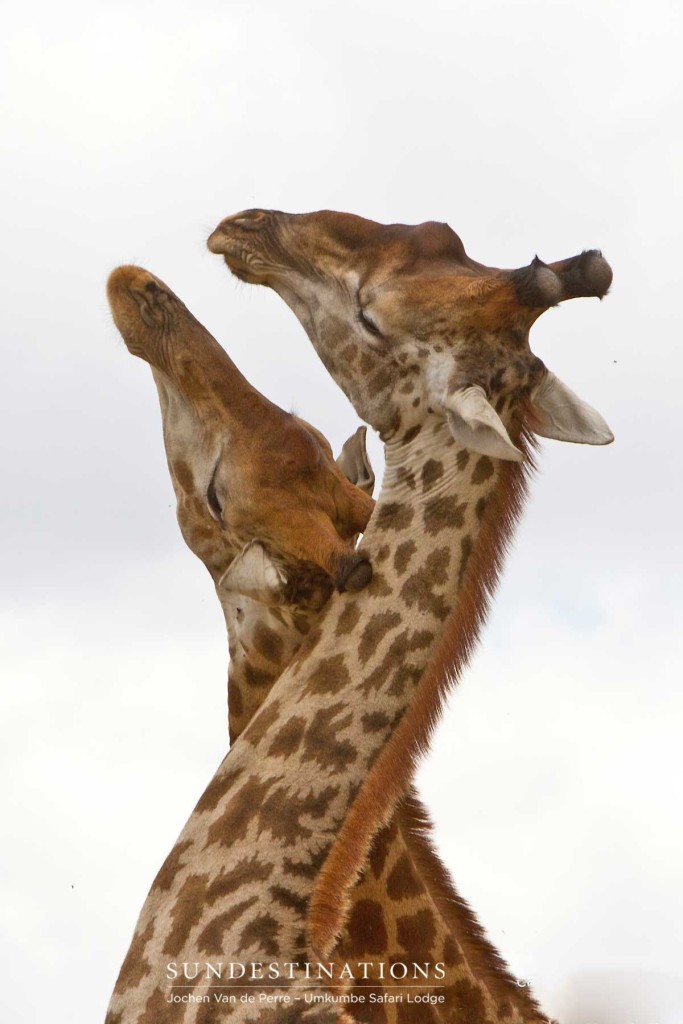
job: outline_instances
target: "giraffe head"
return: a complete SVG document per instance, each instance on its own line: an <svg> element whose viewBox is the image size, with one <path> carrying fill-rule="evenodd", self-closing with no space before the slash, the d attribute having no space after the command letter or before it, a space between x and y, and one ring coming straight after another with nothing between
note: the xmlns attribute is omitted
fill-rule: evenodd
<svg viewBox="0 0 683 1024"><path fill-rule="evenodd" d="M206 565L220 591L237 591L267 603L293 603L320 607L335 584L339 589L360 589L372 575L367 560L355 553L356 536L364 530L374 505L368 494L374 481L366 453L363 427L348 441L337 466L326 438L313 427L273 405L246 381L221 347L165 284L143 268L123 265L110 274L107 290L114 320L130 352L150 364L159 395L168 463L178 503L178 521L187 544ZM351 483L345 474L358 480L365 491Z"/></svg>
<svg viewBox="0 0 683 1024"><path fill-rule="evenodd" d="M378 429L385 440L409 436L429 415L445 419L457 444L499 458L519 461L524 458L507 433L524 408L527 423L537 434L562 440L594 444L608 444L613 438L604 420L548 371L529 346L529 328L542 312L566 298L604 295L611 282L612 272L598 250L548 265L536 258L528 267L510 271L485 266L469 258L460 239L447 224L430 222L415 226L384 225L351 215L326 211L300 215L250 209L222 221L207 240L210 251L223 255L230 270L242 280L271 286L288 303L303 324L326 367L351 400L360 416Z"/></svg>

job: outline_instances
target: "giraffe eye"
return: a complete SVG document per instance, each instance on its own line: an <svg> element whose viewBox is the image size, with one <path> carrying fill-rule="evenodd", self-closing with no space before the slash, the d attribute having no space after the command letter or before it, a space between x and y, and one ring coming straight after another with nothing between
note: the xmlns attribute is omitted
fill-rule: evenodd
<svg viewBox="0 0 683 1024"><path fill-rule="evenodd" d="M223 523L223 510L216 491L216 475L218 467L217 463L207 489L206 498L208 507L211 515L219 523Z"/></svg>
<svg viewBox="0 0 683 1024"><path fill-rule="evenodd" d="M381 332L372 319L366 314L362 308L359 308L357 319L368 332L374 336L381 336Z"/></svg>

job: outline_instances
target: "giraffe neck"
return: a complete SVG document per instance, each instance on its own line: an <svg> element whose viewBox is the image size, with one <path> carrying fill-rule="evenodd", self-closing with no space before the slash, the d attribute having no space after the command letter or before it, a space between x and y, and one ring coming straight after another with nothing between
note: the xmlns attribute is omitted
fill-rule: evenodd
<svg viewBox="0 0 683 1024"><path fill-rule="evenodd" d="M236 743L204 794L150 893L136 930L144 946L144 962L154 967L125 997L133 1005L154 1007L163 998L157 966L169 960L192 961L220 954L235 960L287 961L334 958L335 945L345 923L355 883L366 864L373 837L389 821L412 776L414 755L434 721L449 670L459 670L469 653L484 612L486 592L494 580L482 574L481 560L496 567L522 489L518 468L459 450L436 420L406 440L387 446L387 468L378 506L362 543L375 567L372 584L357 595L335 595ZM482 1019L495 1024L504 1019L492 1007ZM491 999L472 971L477 998ZM424 950L424 959L441 960L441 950Z"/></svg>
<svg viewBox="0 0 683 1024"><path fill-rule="evenodd" d="M479 981L498 1006L508 1007L511 1022L516 1008L523 1020L536 1021L538 1008L524 988L518 986L463 899L457 893L430 842L431 822L413 789L403 799L388 825L376 835L366 868L352 893L349 920L341 935L336 955L341 959L366 963L381 950L382 962L402 960L401 940L409 933L419 949L431 945L435 957L443 957L447 1001L466 998ZM229 733L232 745L256 712L274 684L292 660L321 612L287 606L273 607L245 596L219 593L228 632L230 659L228 681ZM377 970L355 988L365 997L374 983L377 993L391 991L392 978L376 979ZM385 1008L386 1024L399 1024L395 1007L389 1003ZM368 917L373 914L379 923L379 935L368 927Z"/></svg>
<svg viewBox="0 0 683 1024"><path fill-rule="evenodd" d="M348 907L348 893L358 877L375 833L388 819L412 777L412 760L433 724L449 673L460 669L469 654L485 612L487 593L493 583L507 531L519 506L524 480L519 466L476 455L455 445L443 420L434 417L386 448L386 469L380 498L362 545L372 560L375 577L369 587L358 595L333 598L318 629L312 630L300 653L243 735L245 772L265 793L276 794L290 804L292 826L315 804L317 830L299 859L324 867L315 880L307 923L308 944L321 955L333 948ZM279 834L266 798L255 823L255 834ZM279 785L284 755L288 776L296 779L295 793ZM254 756L260 768L254 775L247 765ZM481 564L493 567L485 576Z"/></svg>

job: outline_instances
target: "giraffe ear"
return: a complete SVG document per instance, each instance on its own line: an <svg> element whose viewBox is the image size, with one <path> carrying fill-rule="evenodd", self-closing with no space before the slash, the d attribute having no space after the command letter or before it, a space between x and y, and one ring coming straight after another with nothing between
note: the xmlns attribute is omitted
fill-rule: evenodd
<svg viewBox="0 0 683 1024"><path fill-rule="evenodd" d="M614 437L607 424L597 411L584 402L554 375L549 371L533 395L532 402L537 415L537 423L534 427L534 432L540 436L563 441L596 445L606 445L613 441Z"/></svg>
<svg viewBox="0 0 683 1024"><path fill-rule="evenodd" d="M248 543L235 558L218 582L217 589L221 593L237 593L268 605L278 604L283 601L286 579L282 571L258 539Z"/></svg>
<svg viewBox="0 0 683 1024"><path fill-rule="evenodd" d="M371 496L374 488L375 475L367 453L366 442L367 428L361 425L352 436L347 439L343 446L340 454L336 461L337 466L349 481Z"/></svg>
<svg viewBox="0 0 683 1024"><path fill-rule="evenodd" d="M447 421L452 435L457 442L467 448L492 457L513 461L522 461L524 457L522 452L513 444L500 418L489 402L482 387L475 385L452 392L446 396L444 403Z"/></svg>

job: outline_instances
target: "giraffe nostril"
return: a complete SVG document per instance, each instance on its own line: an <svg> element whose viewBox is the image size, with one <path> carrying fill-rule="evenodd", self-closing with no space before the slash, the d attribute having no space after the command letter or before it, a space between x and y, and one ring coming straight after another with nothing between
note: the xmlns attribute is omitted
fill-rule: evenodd
<svg viewBox="0 0 683 1024"><path fill-rule="evenodd" d="M147 301L142 296L138 296L138 306L141 318L148 327L156 327L156 321L151 308Z"/></svg>

